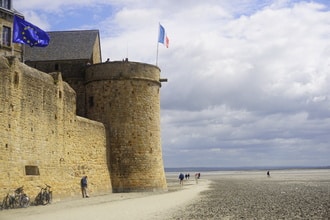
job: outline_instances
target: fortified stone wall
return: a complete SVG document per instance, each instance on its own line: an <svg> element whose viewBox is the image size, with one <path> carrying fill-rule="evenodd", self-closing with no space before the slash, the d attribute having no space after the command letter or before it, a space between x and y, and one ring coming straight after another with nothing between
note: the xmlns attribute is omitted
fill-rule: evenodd
<svg viewBox="0 0 330 220"><path fill-rule="evenodd" d="M80 196L80 178L84 175L89 176L89 190L94 194L112 191L108 166L105 128L102 123L76 116L76 103L75 92L63 81L60 73L46 74L25 65L13 58L7 58L0 56L0 186L0 199L13 190L23 185L27 194L33 199L37 194L39 190L38 186L42 186L46 183L52 186L54 200L70 196Z"/></svg>
<svg viewBox="0 0 330 220"><path fill-rule="evenodd" d="M85 93L84 78L87 60L71 60L67 61L63 60L55 61L44 61L40 62L26 60L25 63L29 66L37 69L46 73L57 71L61 72L63 80L69 84L71 88L73 88L76 93L76 98L77 110L76 114L80 116L85 117Z"/></svg>
<svg viewBox="0 0 330 220"><path fill-rule="evenodd" d="M85 82L86 80L87 117L104 123L106 128L109 152L109 156L113 192L148 191L162 191L167 189L165 174L163 164L161 144L160 117L160 69L155 66L147 64L126 61L124 62L119 61L93 65L87 68Z"/></svg>

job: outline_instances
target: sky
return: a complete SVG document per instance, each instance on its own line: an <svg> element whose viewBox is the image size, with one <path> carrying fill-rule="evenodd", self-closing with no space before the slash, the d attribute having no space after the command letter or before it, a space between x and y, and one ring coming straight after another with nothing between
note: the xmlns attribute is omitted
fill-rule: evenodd
<svg viewBox="0 0 330 220"><path fill-rule="evenodd" d="M330 1L326 0L173 0L69 0L13 0L14 8L23 14L26 20L47 31L81 30L98 29L100 33L102 60L121 60L126 57L131 61L147 63L155 65L158 46L158 65L161 70L161 78L167 78L168 82L161 83L161 126L164 167L244 167L258 166L263 167L286 166L330 166ZM159 23L164 27L170 42L169 48L157 43Z"/></svg>

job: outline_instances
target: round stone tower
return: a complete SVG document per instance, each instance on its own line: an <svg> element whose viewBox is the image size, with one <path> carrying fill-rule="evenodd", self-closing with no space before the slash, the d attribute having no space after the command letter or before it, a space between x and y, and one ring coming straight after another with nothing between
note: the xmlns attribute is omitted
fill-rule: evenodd
<svg viewBox="0 0 330 220"><path fill-rule="evenodd" d="M162 156L160 122L160 70L157 66L142 63L123 61L117 61L91 65L86 72L86 97L87 117L105 124L107 134L108 160L111 178L113 192L152 191L167 190L167 186L166 181Z"/></svg>

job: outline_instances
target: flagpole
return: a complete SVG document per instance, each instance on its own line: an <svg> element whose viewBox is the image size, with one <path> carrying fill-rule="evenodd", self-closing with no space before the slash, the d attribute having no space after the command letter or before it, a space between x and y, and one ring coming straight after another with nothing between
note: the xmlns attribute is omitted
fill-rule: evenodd
<svg viewBox="0 0 330 220"><path fill-rule="evenodd" d="M159 44L159 39L160 33L159 29L160 27L160 23L159 23L158 27L158 31L157 46L156 61L156 66L158 66L158 58Z"/></svg>
<svg viewBox="0 0 330 220"><path fill-rule="evenodd" d="M22 47L22 62L25 63L25 44L23 44Z"/></svg>
<svg viewBox="0 0 330 220"><path fill-rule="evenodd" d="M159 43L157 41L157 49L156 62L156 66L158 66L158 53L159 47Z"/></svg>
<svg viewBox="0 0 330 220"><path fill-rule="evenodd" d="M128 58L128 41L126 44L126 58Z"/></svg>

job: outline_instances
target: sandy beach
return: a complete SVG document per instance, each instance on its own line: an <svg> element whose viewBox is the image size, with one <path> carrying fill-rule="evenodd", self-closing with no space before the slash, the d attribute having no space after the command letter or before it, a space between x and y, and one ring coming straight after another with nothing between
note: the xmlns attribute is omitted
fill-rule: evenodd
<svg viewBox="0 0 330 220"><path fill-rule="evenodd" d="M201 192L198 199L180 211L172 215L169 219L268 219L330 219L330 170L288 170L284 171L271 171L271 176L267 178L266 171L249 172L233 172L229 174L225 172L206 176L213 181L208 190Z"/></svg>
<svg viewBox="0 0 330 220"><path fill-rule="evenodd" d="M137 219L168 219L168 214L175 211L179 208L187 205L196 198L198 197L199 193L206 190L210 182L205 179L196 184L194 180L186 181L182 188L180 185L176 175L173 175L167 179L169 192L155 192L133 193L110 193L106 195L98 195L96 196L90 195L90 198L77 198L54 202L52 204L44 206L31 206L27 208L4 210L0 211L0 220L45 220L65 220L82 219L105 220L118 219L122 220Z"/></svg>
<svg viewBox="0 0 330 220"><path fill-rule="evenodd" d="M86 199L78 198L55 202L46 206L34 206L24 209L4 210L0 211L0 220L14 220L19 219L32 220L46 219L50 220L89 219L98 219L102 220L113 219L227 219L330 219L330 170L294 170L282 171L271 171L271 176L267 177L265 171L228 171L203 173L197 185L193 178L184 181L184 186L180 187L176 173L167 174L167 178L169 191L161 193L112 193L105 195L92 196Z"/></svg>

